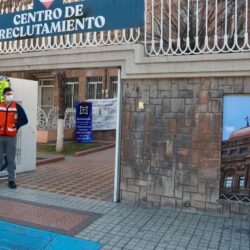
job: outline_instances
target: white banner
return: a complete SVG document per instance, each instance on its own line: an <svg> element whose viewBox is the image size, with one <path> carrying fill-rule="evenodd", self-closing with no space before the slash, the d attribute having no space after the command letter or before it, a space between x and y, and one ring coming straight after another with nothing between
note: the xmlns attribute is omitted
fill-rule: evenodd
<svg viewBox="0 0 250 250"><path fill-rule="evenodd" d="M116 129L117 109L117 98L113 98L115 99L90 99L85 101L92 102L92 130L112 130Z"/></svg>

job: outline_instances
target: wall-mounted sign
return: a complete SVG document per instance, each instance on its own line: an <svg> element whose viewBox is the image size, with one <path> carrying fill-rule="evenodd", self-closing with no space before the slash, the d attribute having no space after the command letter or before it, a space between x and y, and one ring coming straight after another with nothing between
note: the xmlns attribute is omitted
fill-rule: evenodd
<svg viewBox="0 0 250 250"><path fill-rule="evenodd" d="M92 142L92 103L90 102L81 102L77 104L76 111L76 140L79 142Z"/></svg>
<svg viewBox="0 0 250 250"><path fill-rule="evenodd" d="M16 40L20 39L51 36L65 34L80 33L98 31L119 29L140 27L143 26L144 20L144 0L84 0L73 3L63 3L63 0L34 0L34 8L31 10L20 11L12 13L0 15L0 41Z"/></svg>
<svg viewBox="0 0 250 250"><path fill-rule="evenodd" d="M92 111L93 115L92 124L92 130L115 130L116 128L117 114L117 100L118 99L115 98L111 99L92 99L86 100L92 103Z"/></svg>

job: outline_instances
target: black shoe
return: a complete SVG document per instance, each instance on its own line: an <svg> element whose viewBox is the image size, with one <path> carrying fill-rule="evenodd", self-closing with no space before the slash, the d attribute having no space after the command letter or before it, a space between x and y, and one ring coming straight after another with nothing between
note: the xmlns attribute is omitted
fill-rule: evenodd
<svg viewBox="0 0 250 250"><path fill-rule="evenodd" d="M16 186L15 181L9 181L9 183L8 184L11 189L16 189L17 188L17 184Z"/></svg>

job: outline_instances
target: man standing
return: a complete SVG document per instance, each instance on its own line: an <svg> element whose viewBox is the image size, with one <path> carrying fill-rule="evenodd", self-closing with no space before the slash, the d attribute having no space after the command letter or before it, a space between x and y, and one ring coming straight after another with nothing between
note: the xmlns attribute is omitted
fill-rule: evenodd
<svg viewBox="0 0 250 250"><path fill-rule="evenodd" d="M16 171L16 166L15 159L16 151L17 133L19 128L24 125L28 123L28 120L24 110L19 104L14 101L13 91L9 86L3 90L4 101L0 102L0 156L3 155L4 148L6 148L7 160L8 164L7 169L8 173L9 187L13 189L17 187L15 182L16 176L15 169Z"/></svg>
<svg viewBox="0 0 250 250"><path fill-rule="evenodd" d="M1 77L0 82L0 102L4 101L3 90L8 87L10 87L9 79L5 77ZM0 168L0 172L4 170L7 166L8 165L7 160L6 151L4 148L4 151L3 156L1 160L2 166Z"/></svg>

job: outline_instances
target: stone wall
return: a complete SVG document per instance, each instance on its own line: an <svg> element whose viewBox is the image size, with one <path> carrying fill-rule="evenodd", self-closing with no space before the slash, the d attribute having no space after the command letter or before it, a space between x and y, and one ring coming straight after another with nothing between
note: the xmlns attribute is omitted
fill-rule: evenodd
<svg viewBox="0 0 250 250"><path fill-rule="evenodd" d="M231 204L219 201L219 190L220 172L223 96L227 94L250 94L250 78L244 77L236 78L213 78L177 79L131 80L123 81L122 145L121 160L122 167L121 196L122 201L162 207L184 208L191 211L215 211L225 213L233 213L250 214L250 205ZM139 108L139 102L144 103L144 107Z"/></svg>

